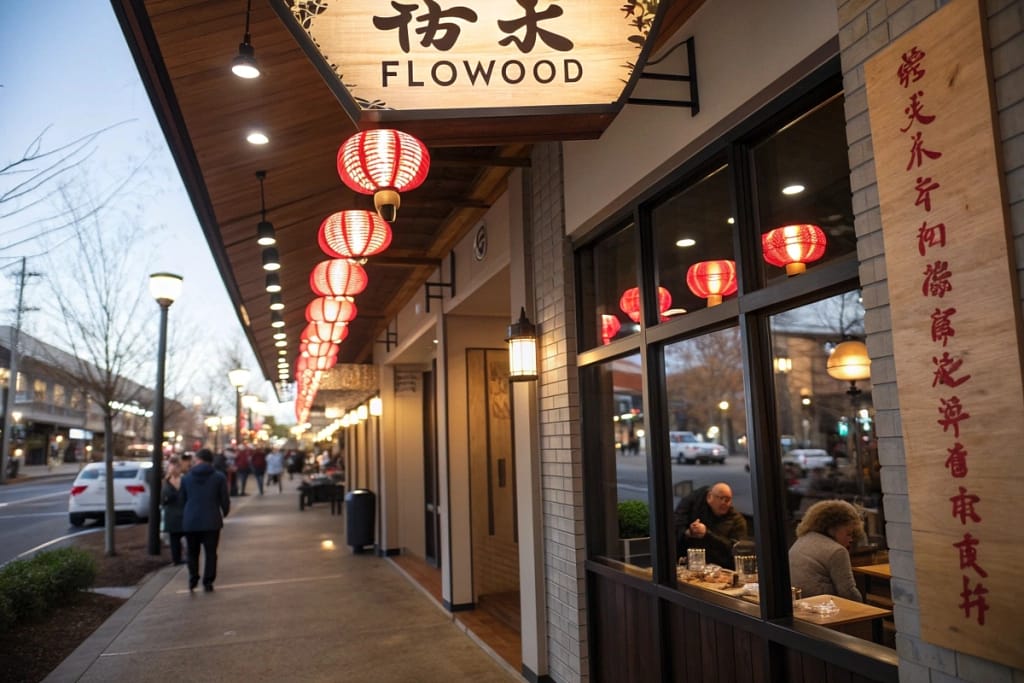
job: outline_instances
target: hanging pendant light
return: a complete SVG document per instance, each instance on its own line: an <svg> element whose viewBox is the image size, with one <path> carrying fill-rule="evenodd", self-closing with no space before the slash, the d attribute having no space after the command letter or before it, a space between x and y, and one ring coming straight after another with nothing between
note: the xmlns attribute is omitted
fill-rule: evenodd
<svg viewBox="0 0 1024 683"><path fill-rule="evenodd" d="M340 349L339 345L332 342L303 342L299 344L300 356L316 357L325 356L337 356Z"/></svg>
<svg viewBox="0 0 1024 683"><path fill-rule="evenodd" d="M313 300L306 306L306 322L350 323L357 316L357 308L355 303L346 297L323 296Z"/></svg>
<svg viewBox="0 0 1024 683"><path fill-rule="evenodd" d="M640 311L639 288L635 287L626 290L621 297L619 302L620 308L635 323L639 323L641 318ZM663 287L658 286L658 308L661 321L663 322L668 319L663 314L671 307L672 300L670 292Z"/></svg>
<svg viewBox="0 0 1024 683"><path fill-rule="evenodd" d="M365 290L368 280L364 269L359 265L343 259L333 259L319 262L310 274L310 287L315 294L322 296L354 296Z"/></svg>
<svg viewBox="0 0 1024 683"><path fill-rule="evenodd" d="M263 269L267 271L278 271L281 267L280 257L276 247L267 247L262 250L261 260Z"/></svg>
<svg viewBox="0 0 1024 683"><path fill-rule="evenodd" d="M274 227L266 218L266 212L264 198L264 181L267 173L264 169L256 172L256 176L259 180L260 184L260 193L261 219L257 227L257 243L263 247L272 246L276 244L276 235Z"/></svg>
<svg viewBox="0 0 1024 683"><path fill-rule="evenodd" d="M688 287L696 296L707 299L708 307L719 305L724 297L735 293L738 287L735 264L733 260L714 260L695 263L688 268L686 280Z"/></svg>
<svg viewBox="0 0 1024 683"><path fill-rule="evenodd" d="M239 77L245 79L253 79L257 78L262 74L255 58L255 52L251 43L250 28L251 0L247 0L245 30L242 42L239 47L237 56L233 59L231 69L234 74Z"/></svg>
<svg viewBox="0 0 1024 683"><path fill-rule="evenodd" d="M618 334L621 329L621 323L616 315L602 314L600 330L602 344L607 345Z"/></svg>
<svg viewBox="0 0 1024 683"><path fill-rule="evenodd" d="M321 248L327 255L336 258L344 258L365 264L366 257L378 254L387 249L392 239L392 231L387 222L374 212L365 210L347 210L332 213L321 224L318 235L318 241Z"/></svg>
<svg viewBox="0 0 1024 683"><path fill-rule="evenodd" d="M800 274L806 271L806 264L820 259L824 254L827 243L826 236L819 226L809 224L797 224L779 227L762 234L763 255L766 262L776 267L784 267L788 276Z"/></svg>
<svg viewBox="0 0 1024 683"><path fill-rule="evenodd" d="M417 188L425 179L429 169L430 157L426 146L412 135L394 129L375 129L358 133L349 138L340 148L337 157L337 170L342 181L352 190L365 194L373 194L377 212L385 220L391 222L395 220L400 203L400 193Z"/></svg>

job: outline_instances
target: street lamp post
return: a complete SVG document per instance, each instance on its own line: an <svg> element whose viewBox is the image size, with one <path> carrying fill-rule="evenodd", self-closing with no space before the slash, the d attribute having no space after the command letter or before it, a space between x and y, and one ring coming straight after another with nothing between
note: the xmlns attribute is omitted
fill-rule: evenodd
<svg viewBox="0 0 1024 683"><path fill-rule="evenodd" d="M243 388L248 384L250 376L250 371L243 368L237 368L229 371L229 381L235 387L236 391L235 430L235 447L239 448L241 444L242 399Z"/></svg>
<svg viewBox="0 0 1024 683"><path fill-rule="evenodd" d="M160 555L160 498L162 478L162 453L164 414L164 389L167 324L169 307L180 294L183 277L168 273L155 273L150 276L149 285L151 294L160 306L160 320L156 384L153 415L153 438L152 461L148 527L148 554L153 555Z"/></svg>

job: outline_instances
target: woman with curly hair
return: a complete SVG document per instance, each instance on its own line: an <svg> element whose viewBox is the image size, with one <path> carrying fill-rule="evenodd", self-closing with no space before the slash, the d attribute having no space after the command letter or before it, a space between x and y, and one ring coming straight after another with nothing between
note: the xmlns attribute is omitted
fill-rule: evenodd
<svg viewBox="0 0 1024 683"><path fill-rule="evenodd" d="M809 507L796 531L797 540L789 550L789 560L792 585L801 589L803 597L828 594L862 602L863 598L854 581L849 551L855 540L861 540L865 537L861 515L855 506L843 500L824 500Z"/></svg>

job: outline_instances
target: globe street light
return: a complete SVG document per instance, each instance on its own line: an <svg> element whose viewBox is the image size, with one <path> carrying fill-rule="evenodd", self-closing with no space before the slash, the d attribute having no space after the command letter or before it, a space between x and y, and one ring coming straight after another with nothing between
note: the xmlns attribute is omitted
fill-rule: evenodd
<svg viewBox="0 0 1024 683"><path fill-rule="evenodd" d="M153 413L153 438L152 461L148 527L148 554L153 555L160 555L160 504L162 476L162 453L164 414L164 391L166 344L168 312L170 306L181 293L183 277L168 273L155 273L150 276L149 283L150 292L160 307L160 321L156 386Z"/></svg>

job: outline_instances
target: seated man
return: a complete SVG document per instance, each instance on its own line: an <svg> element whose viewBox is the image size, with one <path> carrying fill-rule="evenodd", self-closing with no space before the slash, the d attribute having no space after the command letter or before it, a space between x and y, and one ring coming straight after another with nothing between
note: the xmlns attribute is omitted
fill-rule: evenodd
<svg viewBox="0 0 1024 683"><path fill-rule="evenodd" d="M742 514L732 507L732 490L726 483L720 482L713 485L699 488L682 498L675 511L675 526L678 554L685 557L688 548L705 548L707 562L734 570L732 550L733 544L747 536L746 521Z"/></svg>

